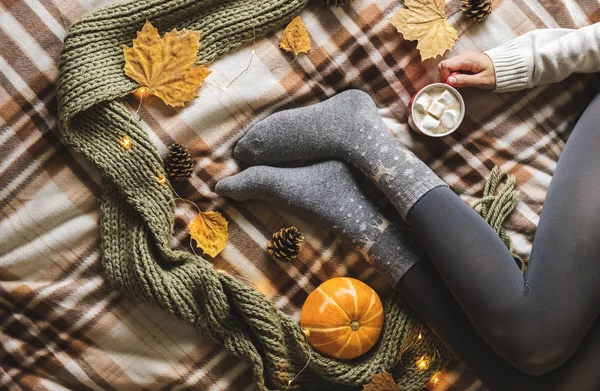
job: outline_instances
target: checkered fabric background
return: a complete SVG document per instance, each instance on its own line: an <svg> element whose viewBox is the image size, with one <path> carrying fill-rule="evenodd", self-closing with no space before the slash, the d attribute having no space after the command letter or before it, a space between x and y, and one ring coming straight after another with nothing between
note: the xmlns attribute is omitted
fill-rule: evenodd
<svg viewBox="0 0 600 391"><path fill-rule="evenodd" d="M412 93L437 79L435 60L421 61L414 42L406 42L386 20L402 3L397 0L355 0L343 8L326 8L315 0L302 14L312 40L313 50L290 65L293 58L277 49L280 30L211 65L213 73L199 92L199 97L181 110L170 109L154 98L144 104L138 115L162 154L172 141L187 146L196 160L196 170L189 183L175 186L178 194L205 209L220 209L230 222L230 240L224 252L214 260L215 266L243 279L271 298L278 308L296 316L309 291L333 276L350 275L368 282L384 296L390 290L366 263L332 234L262 202L229 203L213 194L215 182L241 169L231 157L231 148L251 124L276 110L315 103L348 88L360 88L373 95L390 130L434 169L468 203L480 196L485 178L495 163L516 176L522 199L508 224L518 252L527 257L548 185L563 146L577 118L600 87L597 76L575 75L559 84L511 94L464 91L467 113L460 131L442 139L428 139L415 135L407 128L405 108ZM99 208L99 174L60 142L57 129L56 102L57 65L63 39L70 24L79 17L114 0L0 0L0 389L21 390L140 390L144 389L253 390L249 367L205 339L191 326L117 292L105 281L100 263ZM578 27L600 21L600 4L592 0L495 0L493 13L483 24L475 24L462 17L459 0L450 0L446 10L461 39L447 56L469 50L483 51L535 28ZM291 264L274 263L264 250L272 232L295 223L307 236L299 261ZM459 363L452 363L429 390L484 390L483 385ZM190 241L184 228L188 212L180 207L173 245L187 247ZM256 53L248 72L224 91L220 89L245 69L254 47ZM138 102L130 98L124 100L134 113Z"/></svg>

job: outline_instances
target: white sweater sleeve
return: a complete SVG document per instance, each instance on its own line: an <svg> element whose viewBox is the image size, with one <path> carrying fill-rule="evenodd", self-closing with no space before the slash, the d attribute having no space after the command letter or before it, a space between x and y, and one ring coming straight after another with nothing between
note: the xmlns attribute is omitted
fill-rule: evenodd
<svg viewBox="0 0 600 391"><path fill-rule="evenodd" d="M494 65L496 78L496 92L511 91L534 87L539 85L561 81L573 73L591 73L600 71L600 22L577 30L567 29L542 29L532 31L491 50L485 52L491 59Z"/></svg>

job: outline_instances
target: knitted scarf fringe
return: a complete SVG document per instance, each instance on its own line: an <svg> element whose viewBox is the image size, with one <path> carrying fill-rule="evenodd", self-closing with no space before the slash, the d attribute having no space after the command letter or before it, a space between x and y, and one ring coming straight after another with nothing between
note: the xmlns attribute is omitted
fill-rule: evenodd
<svg viewBox="0 0 600 391"><path fill-rule="evenodd" d="M494 166L486 182L482 198L476 202L472 207L476 210L480 207L479 213L482 217L494 230L499 236L511 253L522 273L524 273L526 268L526 263L524 259L514 251L512 240L507 233L504 227L505 221L515 208L519 199L519 192L516 188L516 177L512 175L508 175L497 166ZM504 185L499 191L499 189L504 181Z"/></svg>
<svg viewBox="0 0 600 391"><path fill-rule="evenodd" d="M260 36L283 26L299 13L309 0L136 0L102 9L86 16L72 25L65 40L59 66L59 125L64 141L99 169L102 175L101 229L103 257L102 262L107 278L119 289L145 302L153 304L192 324L208 338L222 345L234 355L250 363L258 389L299 389L322 390L348 389L368 382L373 373L391 369L397 362L413 363L424 355L439 353L439 364L423 371L408 368L400 374L399 383L403 390L419 390L446 361L449 355L440 342L425 330L419 344L414 344L415 332L421 327L414 313L394 294L385 301L385 326L378 344L365 356L353 361L337 361L311 351L296 320L276 309L268 298L234 277L216 271L209 262L188 252L174 250L169 247L174 221L174 199L169 186L156 179L165 173L157 149L137 121L130 121L130 113L119 100L140 87L124 75L122 45L130 43L147 18L163 33L173 28L203 30L203 36L198 63L211 62L252 40L255 32ZM125 135L132 141L130 150L123 148L118 142ZM292 384L288 384L306 364L310 355L310 365Z"/></svg>

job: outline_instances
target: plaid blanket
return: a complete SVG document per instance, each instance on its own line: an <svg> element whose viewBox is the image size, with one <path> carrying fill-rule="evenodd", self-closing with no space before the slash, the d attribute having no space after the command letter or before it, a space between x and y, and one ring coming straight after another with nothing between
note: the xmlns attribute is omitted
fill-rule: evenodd
<svg viewBox="0 0 600 391"><path fill-rule="evenodd" d="M187 146L196 160L196 172L188 183L174 187L181 197L197 203L203 210L220 209L230 222L230 240L226 249L213 261L216 267L245 280L272 299L280 310L296 316L307 294L322 282L337 275L350 275L364 280L384 295L390 291L371 268L331 233L262 202L228 203L212 191L216 181L241 170L231 156L231 148L251 124L279 109L315 103L347 88L360 88L372 94L389 129L427 163L468 203L481 195L484 179L495 164L516 176L522 199L507 224L518 253L527 257L549 182L570 130L589 101L600 89L598 76L575 75L561 83L512 94L464 91L467 113L460 131L441 139L426 139L410 132L406 123L405 106L415 91L438 78L434 60L422 62L413 42L404 41L386 19L401 3L396 0L356 0L342 8L327 8L314 3L301 14L312 39L313 51L295 60L278 49L279 32L269 35L211 65L213 73L199 92L199 97L181 110L170 109L156 99L147 101L136 115L163 154L172 141ZM67 28L76 18L113 0L0 0L0 389L66 389L125 390L152 389L253 390L248 366L206 340L191 326L115 291L103 278L99 234L99 174L61 144L56 127L56 96L57 62ZM450 55L469 50L483 51L535 28L578 27L600 21L600 4L592 0L496 0L493 14L481 25L463 18L458 0L447 2L448 17L461 36ZM273 231L294 224L307 235L299 261L289 264L275 263L264 250ZM439 390L483 390L483 385L459 363L451 363L428 388ZM191 211L181 204L172 245L190 248L186 225ZM139 102L128 99L133 114ZM226 86L249 65L248 72Z"/></svg>

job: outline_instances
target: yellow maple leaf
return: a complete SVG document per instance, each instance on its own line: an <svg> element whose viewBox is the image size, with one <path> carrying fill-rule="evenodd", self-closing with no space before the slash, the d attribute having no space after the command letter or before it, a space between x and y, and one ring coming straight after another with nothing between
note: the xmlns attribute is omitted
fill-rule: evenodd
<svg viewBox="0 0 600 391"><path fill-rule="evenodd" d="M307 53L311 48L311 44L309 36L304 24L300 16L297 16L287 25L283 32L280 42L280 48L289 52L293 52L296 56L300 53Z"/></svg>
<svg viewBox="0 0 600 391"><path fill-rule="evenodd" d="M225 247L228 239L228 221L218 212L201 212L189 223L188 228L191 238L194 239L198 248L202 249L205 254L213 258L217 256Z"/></svg>
<svg viewBox="0 0 600 391"><path fill-rule="evenodd" d="M371 381L363 386L363 391L402 391L400 387L396 383L390 373L385 371L372 375Z"/></svg>
<svg viewBox="0 0 600 391"><path fill-rule="evenodd" d="M205 66L194 66L199 48L201 35L200 31L190 31L185 29L178 31L174 29L166 34L161 38L156 28L147 20L130 47L123 45L125 63L124 70L126 75L148 89L147 93L157 96L170 106L182 106L188 101L197 97L196 90L211 72Z"/></svg>
<svg viewBox="0 0 600 391"><path fill-rule="evenodd" d="M458 33L450 24L447 19L444 8L445 4L444 0L406 0L404 4L407 8L399 9L390 17L390 21L404 37L407 40L418 40L417 47L420 52L423 60L429 58L434 58L439 55L443 55L446 50L451 49L458 38Z"/></svg>

